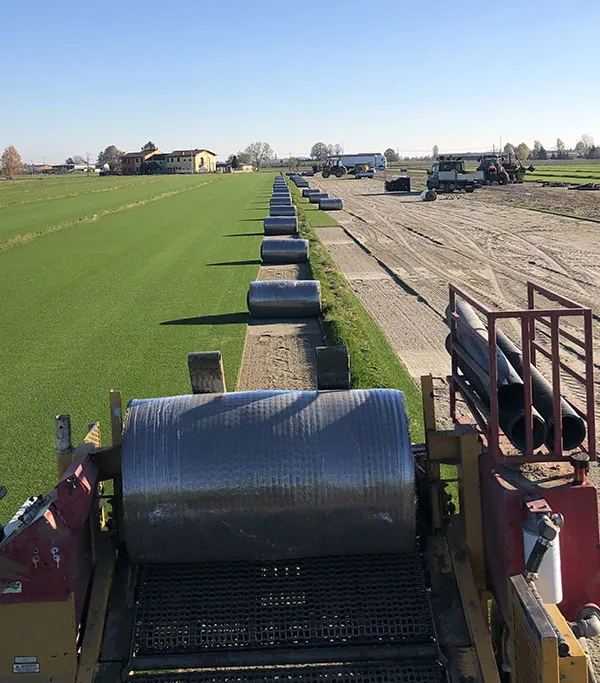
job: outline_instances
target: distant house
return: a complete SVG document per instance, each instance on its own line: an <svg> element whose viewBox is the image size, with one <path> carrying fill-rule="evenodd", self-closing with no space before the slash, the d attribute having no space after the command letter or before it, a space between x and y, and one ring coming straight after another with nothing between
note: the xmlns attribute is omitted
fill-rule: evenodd
<svg viewBox="0 0 600 683"><path fill-rule="evenodd" d="M88 167L87 164L60 164L52 165L50 170L45 171L43 172L57 174L80 173L85 173L93 171L93 167Z"/></svg>
<svg viewBox="0 0 600 683"><path fill-rule="evenodd" d="M255 170L251 164L241 164L234 170L229 162L216 162L216 171L220 173L245 173L252 172Z"/></svg>
<svg viewBox="0 0 600 683"><path fill-rule="evenodd" d="M216 154L206 149L194 149L192 150L177 150L166 154L165 168L167 173L211 173L217 170Z"/></svg>
<svg viewBox="0 0 600 683"><path fill-rule="evenodd" d="M126 153L122 158L122 173L125 175L132 175L139 174L141 165L145 161L146 161L155 155L162 153L158 150L153 150L155 151L133 152Z"/></svg>

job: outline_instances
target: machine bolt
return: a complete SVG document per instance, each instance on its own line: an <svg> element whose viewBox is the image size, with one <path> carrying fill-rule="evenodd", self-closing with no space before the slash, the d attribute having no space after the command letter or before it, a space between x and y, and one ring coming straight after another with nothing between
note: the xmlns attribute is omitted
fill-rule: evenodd
<svg viewBox="0 0 600 683"><path fill-rule="evenodd" d="M574 476L573 483L578 484L585 483L590 464L590 458L586 453L580 452L571 455L569 458L569 462L574 469Z"/></svg>

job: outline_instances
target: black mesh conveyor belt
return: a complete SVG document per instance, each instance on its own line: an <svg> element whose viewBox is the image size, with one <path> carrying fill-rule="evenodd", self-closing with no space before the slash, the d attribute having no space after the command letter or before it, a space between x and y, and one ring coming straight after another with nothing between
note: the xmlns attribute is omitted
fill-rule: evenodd
<svg viewBox="0 0 600 683"><path fill-rule="evenodd" d="M422 652L434 643L434 628L422 566L418 554L374 555L260 562L164 565L142 565L138 591L131 662L144 657L237 652L310 649L356 646L394 646L423 645Z"/></svg>
<svg viewBox="0 0 600 683"><path fill-rule="evenodd" d="M322 666L308 666L292 668L232 670L228 671L205 671L178 673L136 675L127 679L131 683L445 683L447 679L444 669L437 663L406 662L399 664L388 664L384 663Z"/></svg>

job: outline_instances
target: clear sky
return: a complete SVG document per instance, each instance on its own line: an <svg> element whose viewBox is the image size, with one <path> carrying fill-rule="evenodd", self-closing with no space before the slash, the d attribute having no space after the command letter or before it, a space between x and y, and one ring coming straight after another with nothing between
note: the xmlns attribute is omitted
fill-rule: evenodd
<svg viewBox="0 0 600 683"><path fill-rule="evenodd" d="M570 148L583 132L600 139L600 78L598 69L600 38L600 0L444 0L320 0L36 0L0 0L0 23L2 27L0 149L14 143L25 161L57 163L74 154L95 156L110 143L126 151L136 150L150 138L163 150L192 147L211 148L223 158L255 140L268 141L279 156L307 155L313 142L342 143L346 152L381 151L392 146L402 153L427 153L435 143L441 151L484 150L493 144L539 140L550 149L559 135Z"/></svg>

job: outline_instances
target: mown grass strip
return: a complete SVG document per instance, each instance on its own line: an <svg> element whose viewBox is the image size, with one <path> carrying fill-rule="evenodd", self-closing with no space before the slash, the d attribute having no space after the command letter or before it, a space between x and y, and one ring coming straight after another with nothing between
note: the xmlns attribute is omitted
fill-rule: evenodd
<svg viewBox="0 0 600 683"><path fill-rule="evenodd" d="M49 226L39 231L16 236L0 243L0 252L7 251L15 247L29 243L39 238L77 226L95 222L106 216L119 213L170 197L192 190L215 181L208 181L199 184L175 190L170 191L142 200L111 209L107 209L90 215L80 217L70 221L66 221L53 226Z"/></svg>
<svg viewBox="0 0 600 683"><path fill-rule="evenodd" d="M0 208L26 205L65 199L73 197L116 191L142 185L147 185L160 183L162 179L154 177L154 178L143 183L137 182L127 183L123 183L106 187L102 187L91 189L86 188L82 191L70 192L65 194L61 194L22 199L5 202L0 202ZM69 186L64 189L71 189Z"/></svg>
<svg viewBox="0 0 600 683"><path fill-rule="evenodd" d="M7 521L26 497L46 491L56 482L53 417L61 413L72 414L75 441L82 437L89 421L100 419L105 440L109 431L108 390L120 388L125 399L190 393L186 359L189 351L222 350L228 387L234 387L241 362L247 323L246 295L249 281L256 279L263 218L268 211L268 188L272 177L257 173L238 175L131 209L104 216L101 220L35 240L20 248L0 253L0 290L4 295L0 313L2 340L0 347L0 481L10 492L0 503L0 521Z"/></svg>
<svg viewBox="0 0 600 683"><path fill-rule="evenodd" d="M323 305L323 325L328 345L345 345L349 350L353 388L395 388L403 391L409 418L411 437L413 441L422 441L424 436L421 395L419 390L379 327L364 308L318 238L307 218L306 205L297 189L292 184L291 189L294 202L298 209L299 230L302 236L309 240L310 250L309 263L312 277L320 281Z"/></svg>

